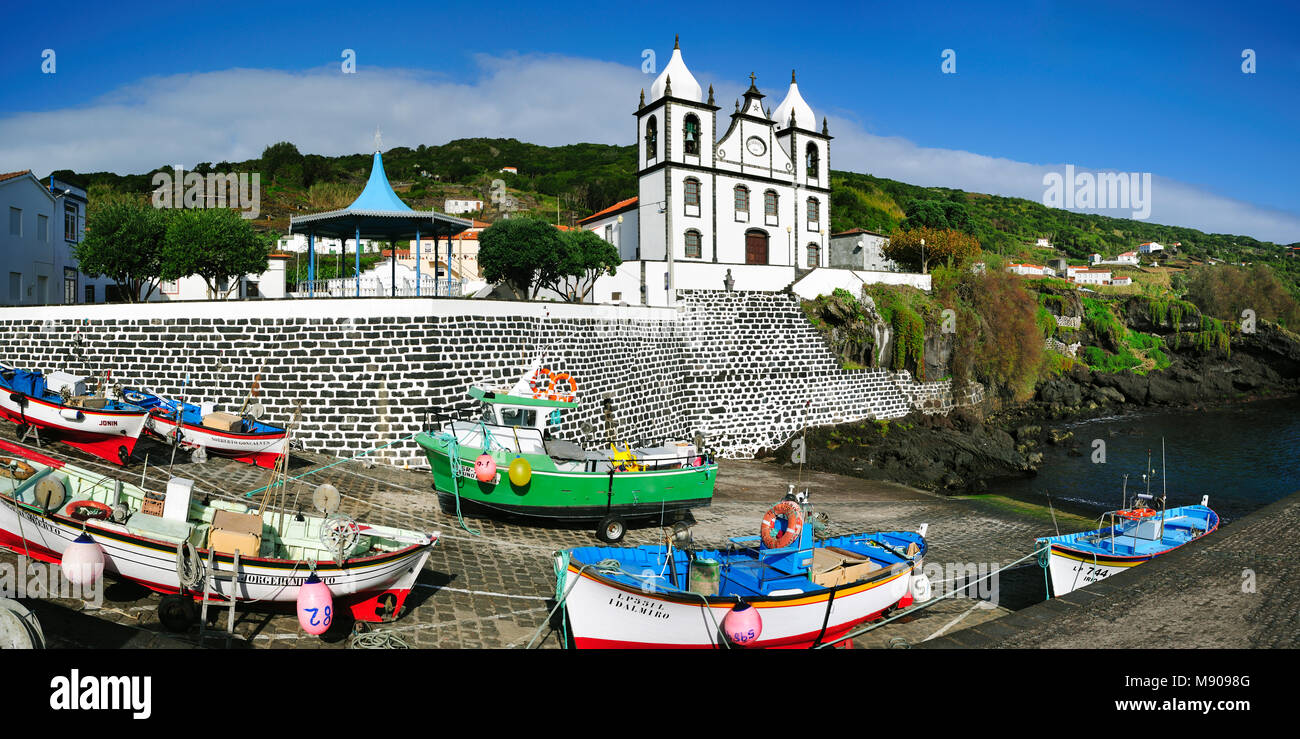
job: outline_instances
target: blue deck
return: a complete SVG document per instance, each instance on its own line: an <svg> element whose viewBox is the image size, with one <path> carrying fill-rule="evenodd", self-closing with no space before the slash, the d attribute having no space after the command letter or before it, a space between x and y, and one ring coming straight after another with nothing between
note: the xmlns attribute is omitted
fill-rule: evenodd
<svg viewBox="0 0 1300 739"><path fill-rule="evenodd" d="M1038 539L1038 544L1049 543L1091 554L1127 557L1150 557L1172 550L1216 528L1219 523L1218 515L1206 506L1192 505L1167 510L1162 520L1159 515L1144 519L1124 521L1116 526L1108 526L1095 530Z"/></svg>
<svg viewBox="0 0 1300 739"><path fill-rule="evenodd" d="M806 567L798 567L798 561L811 560L814 548L834 547L861 555L882 567L908 561L902 554L910 544L916 543L920 551L914 558L924 556L926 544L919 534L907 532L888 532L842 536L819 541L811 548L764 549L759 546L756 537L733 539L736 549L694 550L695 558L719 562L719 598L763 596L789 591L790 595L823 591L828 589L812 582ZM610 560L618 563L618 570L602 567L596 569L602 576L629 587L660 592L687 593L690 559L685 551L673 549L671 562L667 559L665 547L652 545L636 547L585 547L568 550L571 560L578 565L593 565Z"/></svg>
<svg viewBox="0 0 1300 739"><path fill-rule="evenodd" d="M152 415L160 416L168 420L175 420L177 408L181 408L181 423L189 426L202 427L203 415L201 407L190 403L165 398L149 392L129 388L127 397L135 404L150 411ZM252 434L263 433L283 433L283 428L245 418L241 422L239 432Z"/></svg>
<svg viewBox="0 0 1300 739"><path fill-rule="evenodd" d="M0 373L0 389L11 393L16 392L54 405L63 406L63 401L59 394L49 389L43 373L17 369L8 369ZM112 399L105 399L104 405L99 409L109 411L140 411L141 406Z"/></svg>

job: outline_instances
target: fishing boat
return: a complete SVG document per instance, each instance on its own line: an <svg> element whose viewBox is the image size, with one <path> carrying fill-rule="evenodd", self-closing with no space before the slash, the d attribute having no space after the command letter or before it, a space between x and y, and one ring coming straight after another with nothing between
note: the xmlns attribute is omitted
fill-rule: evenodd
<svg viewBox="0 0 1300 739"><path fill-rule="evenodd" d="M127 389L121 394L125 400L149 411L144 430L161 439L178 444L182 448L216 454L265 468L273 468L276 462L287 450L287 429L256 420L261 406L257 404L239 414L218 411L210 404L199 405L165 397L144 390Z"/></svg>
<svg viewBox="0 0 1300 739"><path fill-rule="evenodd" d="M1099 529L1036 539L1040 564L1048 573L1052 596L1060 596L1099 581L1168 553L1216 531L1219 525L1219 516L1208 507L1209 495L1202 496L1201 504L1167 508L1165 490L1158 498L1150 493L1151 468L1148 458L1148 472L1142 475L1147 484L1147 493L1136 493L1131 499L1127 493L1127 474L1124 478L1121 508L1105 512L1099 520Z"/></svg>
<svg viewBox="0 0 1300 739"><path fill-rule="evenodd" d="M45 562L59 563L84 533L102 551L103 573L140 584L165 596L158 614L165 624L184 623L193 616L193 601L205 598L292 605L312 576L326 584L338 608L348 607L356 620L383 621L398 616L439 534L362 524L337 511L337 493L317 507L323 515L309 515L264 507L254 509L243 502L199 497L191 480L172 477L162 494L97 473L0 439L0 546Z"/></svg>
<svg viewBox="0 0 1300 739"><path fill-rule="evenodd" d="M689 515L689 509L710 505L718 469L711 456L690 442L670 440L656 446L609 445L605 448L586 448L572 441L554 438L564 411L578 407L576 381L566 373L553 372L534 363L512 387L470 386L468 396L480 405L479 413L439 414L415 440L425 451L442 505L448 511L516 517L533 522L596 523L596 534L603 542L618 542L631 521L670 524Z"/></svg>
<svg viewBox="0 0 1300 739"><path fill-rule="evenodd" d="M766 513L758 536L732 538L724 549L694 549L688 529L679 524L663 545L631 547L581 547L556 553L557 599L562 603L567 627L576 648L726 648L731 646L801 648L832 644L848 636L855 626L929 597L929 584L921 570L926 548L924 524L917 532L860 533L816 540L810 520L812 509L806 492L798 496L789 494Z"/></svg>
<svg viewBox="0 0 1300 739"><path fill-rule="evenodd" d="M53 372L49 375L0 365L0 413L17 424L19 438L24 439L31 433L40 441L42 432L66 444L111 462L126 466L144 427L147 411L135 405L110 397L102 390L96 394L87 393L87 380L64 372Z"/></svg>

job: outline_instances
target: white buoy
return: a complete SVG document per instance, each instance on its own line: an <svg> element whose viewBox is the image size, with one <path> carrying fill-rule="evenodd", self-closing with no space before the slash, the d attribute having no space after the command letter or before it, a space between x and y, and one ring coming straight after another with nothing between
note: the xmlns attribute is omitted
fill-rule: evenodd
<svg viewBox="0 0 1300 739"><path fill-rule="evenodd" d="M932 595L932 586L927 576L923 574L917 574L912 577L909 588L909 592L917 603L928 601Z"/></svg>
<svg viewBox="0 0 1300 739"><path fill-rule="evenodd" d="M104 551L89 535L83 532L75 541L66 548L61 559L60 566L63 575L74 585L85 587L93 585L102 575L105 563Z"/></svg>

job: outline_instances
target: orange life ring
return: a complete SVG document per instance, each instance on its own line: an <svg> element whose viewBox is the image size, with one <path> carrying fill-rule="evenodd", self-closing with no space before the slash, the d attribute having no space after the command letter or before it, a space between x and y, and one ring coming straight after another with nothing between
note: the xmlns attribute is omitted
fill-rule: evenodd
<svg viewBox="0 0 1300 739"><path fill-rule="evenodd" d="M1135 509L1129 509L1118 511L1117 515L1124 518L1133 519L1140 519L1155 516L1157 511L1147 508L1139 508Z"/></svg>
<svg viewBox="0 0 1300 739"><path fill-rule="evenodd" d="M552 378L551 382L547 395L548 399L553 400L560 400L564 402L573 402L577 391L576 382L568 373L561 372L556 374ZM557 389L561 382L567 383L569 389L567 393L561 394Z"/></svg>
<svg viewBox="0 0 1300 739"><path fill-rule="evenodd" d="M546 381L550 376L550 371L547 367L537 370L529 381L529 386L534 398L543 398L547 394L549 386L554 385L553 381L549 383Z"/></svg>
<svg viewBox="0 0 1300 739"><path fill-rule="evenodd" d="M112 512L112 508L106 504L97 501L89 500L80 500L70 503L65 509L65 515L81 521L93 518L96 519L106 519L110 517ZM96 515L93 513L84 511L88 508L92 511L98 511L101 515Z"/></svg>
<svg viewBox="0 0 1300 739"><path fill-rule="evenodd" d="M782 500L769 509L763 518L760 531L760 535L764 546L771 549L788 547L798 539L804 523L804 518L802 510L798 503L792 500ZM775 533L776 519L784 518L786 522L786 531L778 537Z"/></svg>

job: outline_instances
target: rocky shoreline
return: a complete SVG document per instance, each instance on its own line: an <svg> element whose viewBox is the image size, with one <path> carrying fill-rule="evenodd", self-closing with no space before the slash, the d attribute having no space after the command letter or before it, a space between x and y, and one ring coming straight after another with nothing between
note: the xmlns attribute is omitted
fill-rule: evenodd
<svg viewBox="0 0 1300 739"><path fill-rule="evenodd" d="M792 451L801 440L806 449L805 464L812 469L871 479L895 482L926 490L950 494L986 492L993 480L1036 475L1048 445L1068 445L1070 455L1089 453L1065 426L1094 418L1162 409L1201 409L1274 397L1300 397L1300 343L1290 334L1266 324L1257 333L1234 335L1229 354L1208 354L1189 351L1171 352L1169 368L1144 374L1092 372L1082 363L1040 384L1030 402L1003 405L995 397L979 407L957 409L947 416L913 413L902 419L862 422L810 429L771 453L779 463L792 463Z"/></svg>

